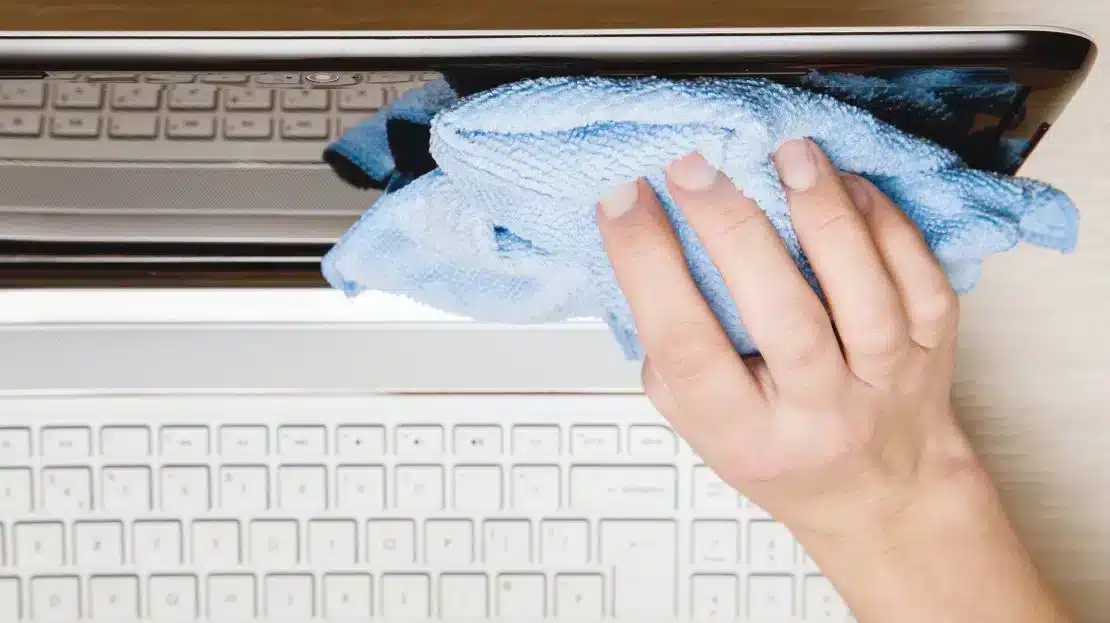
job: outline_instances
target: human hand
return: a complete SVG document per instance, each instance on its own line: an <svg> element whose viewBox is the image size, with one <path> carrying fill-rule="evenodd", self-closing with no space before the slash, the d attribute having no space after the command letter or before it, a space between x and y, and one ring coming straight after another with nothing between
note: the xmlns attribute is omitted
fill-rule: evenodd
<svg viewBox="0 0 1110 623"><path fill-rule="evenodd" d="M944 495L950 482L982 480L982 472L952 413L951 398L958 316L956 295L916 226L887 198L863 178L841 175L812 140L787 142L776 155L776 163L788 192L793 225L830 305L827 311L800 272L764 212L696 154L668 166L669 190L719 269L762 356L741 359L690 278L671 225L649 186L642 181L614 190L600 205L599 223L615 273L633 311L646 356L643 371L644 388L658 410L721 477L800 535L844 536L886 529L925 496Z"/></svg>

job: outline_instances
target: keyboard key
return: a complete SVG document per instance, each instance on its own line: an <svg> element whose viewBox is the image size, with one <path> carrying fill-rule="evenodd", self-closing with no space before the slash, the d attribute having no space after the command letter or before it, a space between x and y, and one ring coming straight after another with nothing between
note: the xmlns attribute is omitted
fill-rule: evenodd
<svg viewBox="0 0 1110 623"><path fill-rule="evenodd" d="M229 114L224 120L224 137L228 139L268 139L272 137L273 131L272 119L266 114L255 114L239 113L237 114Z"/></svg>
<svg viewBox="0 0 1110 623"><path fill-rule="evenodd" d="M748 578L748 615L752 620L787 621L793 616L793 578L788 575L753 575Z"/></svg>
<svg viewBox="0 0 1110 623"><path fill-rule="evenodd" d="M319 89L292 89L281 91L281 105L283 110L290 111L327 111L330 104L330 91Z"/></svg>
<svg viewBox="0 0 1110 623"><path fill-rule="evenodd" d="M677 603L675 591L677 559L677 530L674 520L641 521L619 520L603 520L600 525L600 554L602 564L613 569L613 613L616 617L634 620L650 617L672 617L676 615ZM642 589L649 586L657 588L647 591Z"/></svg>
<svg viewBox="0 0 1110 623"><path fill-rule="evenodd" d="M555 577L555 616L562 618L573 619L577 618L586 619L599 619L604 617L604 582L601 575L589 574L560 574Z"/></svg>
<svg viewBox="0 0 1110 623"><path fill-rule="evenodd" d="M618 510L622 512L649 511L673 511L676 506L677 477L675 468L667 466L607 466L575 466L571 468L570 481L570 507L576 510Z"/></svg>
<svg viewBox="0 0 1110 623"><path fill-rule="evenodd" d="M13 462L22 459L28 458L31 454L31 439L30 430L26 428L0 428L0 461L5 462Z"/></svg>
<svg viewBox="0 0 1110 623"><path fill-rule="evenodd" d="M51 123L51 135L60 138L94 138L100 135L100 116L96 113L71 113L59 112L54 114Z"/></svg>
<svg viewBox="0 0 1110 623"><path fill-rule="evenodd" d="M200 513L209 510L211 505L208 468L199 466L173 466L163 468L161 472L161 507L163 511L171 511L177 513Z"/></svg>
<svg viewBox="0 0 1110 623"><path fill-rule="evenodd" d="M308 620L314 616L314 584L312 575L298 574L276 574L265 577L265 615L272 618L283 618L295 620Z"/></svg>
<svg viewBox="0 0 1110 623"><path fill-rule="evenodd" d="M677 444L675 435L670 429L660 426L632 425L629 430L629 454L635 457L673 457L677 450Z"/></svg>
<svg viewBox="0 0 1110 623"><path fill-rule="evenodd" d="M713 565L736 565L739 557L739 537L740 527L737 521L720 520L722 521L695 521L693 525L692 551L693 563L700 566Z"/></svg>
<svg viewBox="0 0 1110 623"><path fill-rule="evenodd" d="M560 432L558 427L554 426L513 426L513 453L519 456L531 457L546 457L557 456L560 452Z"/></svg>
<svg viewBox="0 0 1110 623"><path fill-rule="evenodd" d="M81 617L79 579L75 576L33 577L30 582L31 616L37 621L72 621Z"/></svg>
<svg viewBox="0 0 1110 623"><path fill-rule="evenodd" d="M216 107L217 97L217 87L208 85L174 85L169 89L168 104L170 110L212 110Z"/></svg>
<svg viewBox="0 0 1110 623"><path fill-rule="evenodd" d="M427 466L399 466L396 470L396 507L401 510L421 511L438 510L442 509L444 505L444 482L443 467L429 465Z"/></svg>
<svg viewBox="0 0 1110 623"><path fill-rule="evenodd" d="M134 576L94 576L89 581L89 588L90 594L89 601L92 618L103 620L133 620L139 616L139 593L138 578Z"/></svg>
<svg viewBox="0 0 1110 623"><path fill-rule="evenodd" d="M296 85L301 83L301 75L298 73L267 73L255 76L255 83L263 85Z"/></svg>
<svg viewBox="0 0 1110 623"><path fill-rule="evenodd" d="M440 616L444 619L462 619L481 620L486 618L489 613L487 601L488 583L487 577L483 574L470 574L442 574L439 581L439 598Z"/></svg>
<svg viewBox="0 0 1110 623"><path fill-rule="evenodd" d="M283 139L326 139L330 127L324 114L286 114L281 123L281 134Z"/></svg>
<svg viewBox="0 0 1110 623"><path fill-rule="evenodd" d="M748 562L753 571L762 572L791 571L794 566L794 555L796 548L796 542L793 536L785 525L771 521L750 521L748 529Z"/></svg>
<svg viewBox="0 0 1110 623"><path fill-rule="evenodd" d="M112 85L110 99L113 108L119 110L157 110L160 104L162 91L162 86L157 84L145 84L123 85Z"/></svg>
<svg viewBox="0 0 1110 623"><path fill-rule="evenodd" d="M135 513L151 510L151 475L148 467L104 467L101 473L102 478L101 489L101 508L110 512Z"/></svg>
<svg viewBox="0 0 1110 623"><path fill-rule="evenodd" d="M805 623L845 623L849 615L849 611L845 602L833 584L826 578L818 576L810 576L805 579L804 588L804 610L803 614Z"/></svg>
<svg viewBox="0 0 1110 623"><path fill-rule="evenodd" d="M189 83L193 82L196 77L194 74L186 73L172 73L161 72L157 73L149 73L144 76L144 80L149 83L162 84Z"/></svg>
<svg viewBox="0 0 1110 623"><path fill-rule="evenodd" d="M573 454L581 456L602 456L613 455L619 452L619 429L615 426L574 426L571 430L571 450Z"/></svg>
<svg viewBox="0 0 1110 623"><path fill-rule="evenodd" d="M21 613L20 584L19 579L8 577L0 577L0 621L17 621L21 620Z"/></svg>
<svg viewBox="0 0 1110 623"><path fill-rule="evenodd" d="M336 440L336 448L339 455L346 457L360 457L371 460L378 460L386 451L385 429L381 426L371 425L346 425L337 427Z"/></svg>
<svg viewBox="0 0 1110 623"><path fill-rule="evenodd" d="M226 466L221 469L220 504L221 509L231 511L266 510L268 506L268 475L266 466Z"/></svg>
<svg viewBox="0 0 1110 623"><path fill-rule="evenodd" d="M89 568L99 568L110 569L123 565L123 524L118 521L97 521L93 522L78 522L74 529L74 553L73 558L76 564Z"/></svg>
<svg viewBox="0 0 1110 623"><path fill-rule="evenodd" d="M691 617L695 620L709 620L734 621L737 617L737 580L735 576L727 575L696 575L691 578Z"/></svg>
<svg viewBox="0 0 1110 623"><path fill-rule="evenodd" d="M546 565L568 567L586 565L590 560L590 533L589 524L584 520L544 520L542 524L541 533L541 561Z"/></svg>
<svg viewBox="0 0 1110 623"><path fill-rule="evenodd" d="M225 426L220 429L220 453L225 456L240 458L250 458L263 457L268 454L268 432L265 426Z"/></svg>
<svg viewBox="0 0 1110 623"><path fill-rule="evenodd" d="M324 616L330 620L349 619L367 620L373 616L373 585L371 576L367 574L326 574L323 581Z"/></svg>
<svg viewBox="0 0 1110 623"><path fill-rule="evenodd" d="M454 508L459 510L476 511L495 511L502 509L502 495L501 468L497 466L457 466L454 470Z"/></svg>
<svg viewBox="0 0 1110 623"><path fill-rule="evenodd" d="M538 618L546 617L546 581L544 576L540 574L503 574L498 577L497 586L497 616L508 620Z"/></svg>
<svg viewBox="0 0 1110 623"><path fill-rule="evenodd" d="M0 516L10 517L29 512L32 506L31 487L31 470L24 468L5 468L0 470Z"/></svg>
<svg viewBox="0 0 1110 623"><path fill-rule="evenodd" d="M245 620L254 619L257 615L255 605L256 594L255 579L252 575L234 574L215 574L208 577L208 616L215 620Z"/></svg>
<svg viewBox="0 0 1110 623"><path fill-rule="evenodd" d="M733 511L739 508L740 502L739 494L725 482L708 466L695 466L693 476L693 507L697 510L712 510Z"/></svg>
<svg viewBox="0 0 1110 623"><path fill-rule="evenodd" d="M147 603L150 618L158 621L167 620L191 620L197 618L197 580L194 576L178 575L155 575L150 578Z"/></svg>
<svg viewBox="0 0 1110 623"><path fill-rule="evenodd" d="M95 73L90 73L86 75L86 80L90 82L116 82L121 83L134 82L138 82L138 75L130 72L97 72Z"/></svg>
<svg viewBox="0 0 1110 623"><path fill-rule="evenodd" d="M209 454L208 428L201 426L174 426L161 428L161 455L168 458L202 458Z"/></svg>
<svg viewBox="0 0 1110 623"><path fill-rule="evenodd" d="M383 107L387 104L387 93L384 88L377 86L361 86L342 90L339 95L338 108L344 111L374 111Z"/></svg>
<svg viewBox="0 0 1110 623"><path fill-rule="evenodd" d="M242 559L241 552L239 526L238 522L231 520L204 520L192 522L192 559L194 563L202 562L213 567L222 567L239 565Z"/></svg>
<svg viewBox="0 0 1110 623"><path fill-rule="evenodd" d="M358 550L357 539L357 526L355 522L350 520L311 520L308 527L308 559L311 564L324 568L353 565L357 562L356 555Z"/></svg>
<svg viewBox="0 0 1110 623"><path fill-rule="evenodd" d="M201 76L201 81L206 83L221 84L245 84L250 77L246 74L224 73L209 73Z"/></svg>
<svg viewBox="0 0 1110 623"><path fill-rule="evenodd" d="M47 458L54 459L87 458L91 452L91 431L84 427L47 427L42 430L42 455Z"/></svg>
<svg viewBox="0 0 1110 623"><path fill-rule="evenodd" d="M62 515L75 512L87 512L92 507L92 494L91 471L87 468L47 468L42 471L42 506L45 511Z"/></svg>
<svg viewBox="0 0 1110 623"><path fill-rule="evenodd" d="M29 80L11 80L9 81L0 81L0 108L40 108L45 104L46 86L44 82Z"/></svg>
<svg viewBox="0 0 1110 623"><path fill-rule="evenodd" d="M400 456L425 456L442 454L444 450L444 435L443 428L439 426L415 425L397 427L395 453Z"/></svg>
<svg viewBox="0 0 1110 623"><path fill-rule="evenodd" d="M324 426L284 426L278 429L278 453L287 456L304 456L317 457L327 453L326 437L327 433Z"/></svg>
<svg viewBox="0 0 1110 623"><path fill-rule="evenodd" d="M385 574L382 579L381 592L382 596L381 615L388 618L426 618L430 616L430 581L427 575L421 574Z"/></svg>
<svg viewBox="0 0 1110 623"><path fill-rule="evenodd" d="M210 115L190 114L176 114L168 117L166 134L169 139L210 139L215 137L216 127L216 118Z"/></svg>
<svg viewBox="0 0 1110 623"><path fill-rule="evenodd" d="M271 111L274 104L274 93L272 89L248 87L227 87L224 93L226 111Z"/></svg>
<svg viewBox="0 0 1110 623"><path fill-rule="evenodd" d="M0 136L17 137L32 137L39 136L42 132L42 114L35 112L13 111L0 111Z"/></svg>
<svg viewBox="0 0 1110 623"><path fill-rule="evenodd" d="M339 466L336 471L337 483L338 508L344 510L366 512L384 509L385 491L385 471L383 467L377 466Z"/></svg>
<svg viewBox="0 0 1110 623"><path fill-rule="evenodd" d="M498 457L502 452L502 435L501 428L497 426L478 426L468 425L466 426L455 426L454 431L454 451L456 455L469 458L476 457Z"/></svg>
<svg viewBox="0 0 1110 623"><path fill-rule="evenodd" d="M425 525L425 562L438 567L464 567L473 563L473 529L470 520L428 520Z"/></svg>
<svg viewBox="0 0 1110 623"><path fill-rule="evenodd" d="M553 511L560 509L560 475L558 466L517 466L512 469L511 488L513 510L522 511Z"/></svg>
<svg viewBox="0 0 1110 623"><path fill-rule="evenodd" d="M102 428L100 437L101 443L101 454L108 460L135 457L147 457L150 453L150 430L144 427L116 426L110 426Z"/></svg>
<svg viewBox="0 0 1110 623"><path fill-rule="evenodd" d="M109 136L115 138L151 139L158 137L158 115L148 113L129 113L110 117L108 122Z"/></svg>
<svg viewBox="0 0 1110 623"><path fill-rule="evenodd" d="M250 561L256 565L262 567L281 568L297 564L299 547L297 523L291 520L257 520L250 523Z"/></svg>
<svg viewBox="0 0 1110 623"><path fill-rule="evenodd" d="M367 82L374 83L395 83L408 82L413 78L411 73L405 72L372 72L367 74L366 78Z"/></svg>
<svg viewBox="0 0 1110 623"><path fill-rule="evenodd" d="M54 107L58 109L98 109L102 106L103 94L103 86L98 84L64 83L54 85L54 95L53 99Z"/></svg>
<svg viewBox="0 0 1110 623"><path fill-rule="evenodd" d="M483 542L484 562L489 565L500 567L517 567L526 565L531 562L531 524L525 520L489 520L484 523L484 535Z"/></svg>
<svg viewBox="0 0 1110 623"><path fill-rule="evenodd" d="M368 544L367 561L378 569L392 565L409 565L415 563L415 523L410 520L370 520L368 524Z"/></svg>
<svg viewBox="0 0 1110 623"><path fill-rule="evenodd" d="M132 557L135 564L155 568L167 568L180 565L182 561L182 535L180 522L174 521L137 521L133 527Z"/></svg>
<svg viewBox="0 0 1110 623"><path fill-rule="evenodd" d="M15 556L14 562L20 567L48 569L52 570L64 564L64 539L63 524L59 522L39 522L37 523L17 523L14 528L13 537Z"/></svg>
<svg viewBox="0 0 1110 623"><path fill-rule="evenodd" d="M327 509L327 489L326 468L322 466L281 466L278 473L278 483L279 507L284 510L295 511L305 510L310 511Z"/></svg>

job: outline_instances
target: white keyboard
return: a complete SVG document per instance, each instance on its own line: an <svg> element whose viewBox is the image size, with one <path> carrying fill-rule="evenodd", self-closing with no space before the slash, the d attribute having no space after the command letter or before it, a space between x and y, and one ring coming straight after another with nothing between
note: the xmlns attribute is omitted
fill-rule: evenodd
<svg viewBox="0 0 1110 623"><path fill-rule="evenodd" d="M0 397L0 621L486 620L704 620L844 623L851 618L837 593L782 525L727 487L680 442L642 396L386 395L382 396L153 396Z"/></svg>
<svg viewBox="0 0 1110 623"><path fill-rule="evenodd" d="M319 162L323 147L347 129L363 120L404 92L439 76L433 73L389 72L230 73L110 73L56 73L43 80L0 80L0 160L74 160L94 162Z"/></svg>

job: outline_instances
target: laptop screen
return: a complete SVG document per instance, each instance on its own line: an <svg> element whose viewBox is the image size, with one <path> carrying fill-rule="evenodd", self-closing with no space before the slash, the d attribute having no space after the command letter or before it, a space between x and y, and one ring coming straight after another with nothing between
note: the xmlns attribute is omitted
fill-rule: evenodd
<svg viewBox="0 0 1110 623"><path fill-rule="evenodd" d="M733 59L696 52L656 58L584 53L579 57L441 57L368 60L272 59L232 62L162 59L130 64L122 60L52 61L37 69L26 63L5 70L0 56L0 286L74 285L237 286L323 286L318 260L379 195L378 188L355 188L324 160L325 149L343 133L372 119L404 94L444 80L460 97L531 77L577 75L762 78L826 95L867 110L882 120L953 150L971 166L1004 174L1016 172L1075 91L1089 61L1086 47L1079 54L1046 53L1033 49L969 52L915 50L899 53L889 53L827 52L817 56L785 51Z"/></svg>

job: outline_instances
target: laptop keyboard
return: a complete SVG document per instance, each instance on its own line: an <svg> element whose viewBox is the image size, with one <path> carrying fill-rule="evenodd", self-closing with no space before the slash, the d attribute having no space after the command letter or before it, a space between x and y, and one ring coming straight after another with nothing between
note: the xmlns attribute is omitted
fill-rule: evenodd
<svg viewBox="0 0 1110 623"><path fill-rule="evenodd" d="M402 93L439 77L425 72L196 73L57 73L43 80L0 80L0 159L28 160L55 159L90 161L182 161L319 162L322 148L344 131L362 121Z"/></svg>
<svg viewBox="0 0 1110 623"><path fill-rule="evenodd" d="M641 397L387 396L368 398L149 396L3 399L0 429L0 621L79 620L339 620L377 618L421 620L547 617L562 620L721 620L843 622L851 620L841 598L783 526L728 487L683 444Z"/></svg>

